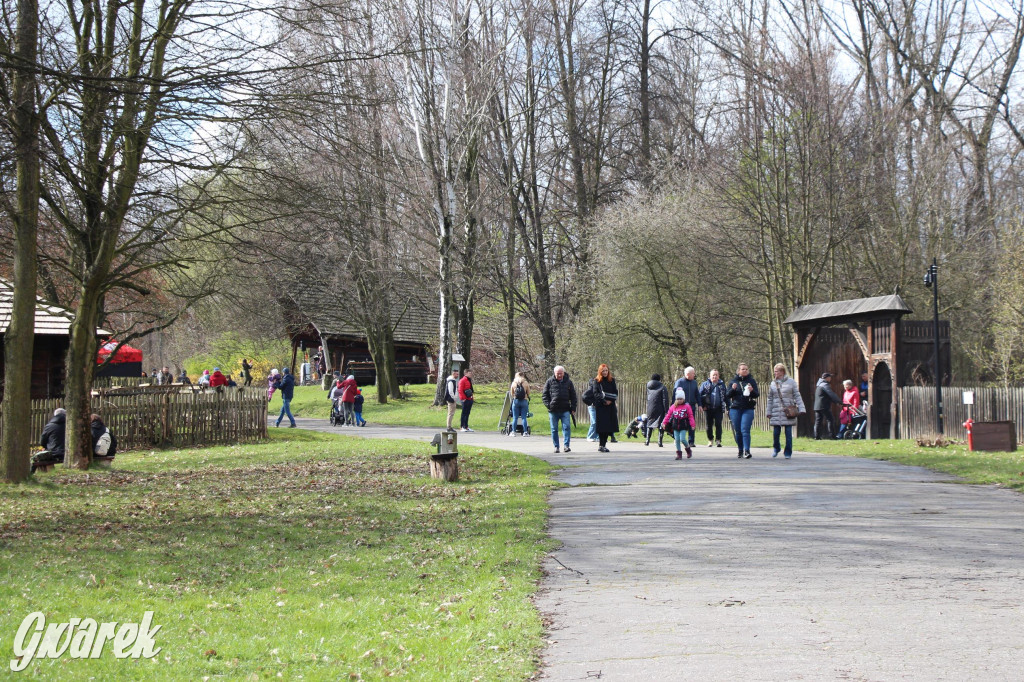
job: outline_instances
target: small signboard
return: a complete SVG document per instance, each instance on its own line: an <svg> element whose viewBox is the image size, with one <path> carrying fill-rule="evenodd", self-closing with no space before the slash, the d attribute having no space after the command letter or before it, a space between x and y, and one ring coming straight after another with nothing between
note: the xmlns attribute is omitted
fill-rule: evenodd
<svg viewBox="0 0 1024 682"><path fill-rule="evenodd" d="M974 391L962 391L962 400L964 405L975 405L975 395Z"/></svg>

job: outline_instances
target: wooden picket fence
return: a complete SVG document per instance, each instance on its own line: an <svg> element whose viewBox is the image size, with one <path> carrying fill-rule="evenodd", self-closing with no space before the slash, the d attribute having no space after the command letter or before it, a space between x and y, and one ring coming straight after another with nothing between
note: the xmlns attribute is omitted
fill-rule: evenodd
<svg viewBox="0 0 1024 682"><path fill-rule="evenodd" d="M155 379L148 377L95 377L93 381L93 386L94 390L99 390L120 387L130 387L149 386L154 385Z"/></svg>
<svg viewBox="0 0 1024 682"><path fill-rule="evenodd" d="M618 416L620 429L624 431L627 426L633 419L647 411L647 392L646 383L616 381L620 395L617 402ZM768 430L770 426L764 408L765 394L758 401L753 425L754 429ZM589 425L590 421L588 407L579 400L575 416L577 423ZM706 429L706 422L705 415L699 408L696 415L698 438ZM723 418L723 438L726 433L731 434L731 423L727 412ZM582 397L583 392L587 389L589 381L585 381L576 385L578 396ZM671 382L666 384L671 403L673 387Z"/></svg>
<svg viewBox="0 0 1024 682"><path fill-rule="evenodd" d="M1024 442L1024 388L958 387L942 387L944 436L957 440L966 440L966 431L962 424L970 417L976 422L1003 421L1014 421L1018 442ZM936 434L935 387L904 387L899 390L899 433L901 438L931 437ZM963 392L973 391L975 404L971 406L963 404Z"/></svg>
<svg viewBox="0 0 1024 682"><path fill-rule="evenodd" d="M112 389L95 391L91 403L92 412L100 415L117 437L119 451L160 447L191 447L252 442L267 438L268 404L266 390L259 388L230 388L221 393L171 386ZM63 406L60 399L32 400L31 431L33 441L37 439L56 408Z"/></svg>

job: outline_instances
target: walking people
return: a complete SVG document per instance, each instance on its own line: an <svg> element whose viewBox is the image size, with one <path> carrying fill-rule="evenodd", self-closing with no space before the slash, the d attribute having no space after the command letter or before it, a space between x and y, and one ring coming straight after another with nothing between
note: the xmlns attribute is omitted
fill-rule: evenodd
<svg viewBox="0 0 1024 682"><path fill-rule="evenodd" d="M675 399L674 404L669 408L662 424L662 428L672 430L676 448L676 460L681 460L683 451L685 450L687 459L692 458L692 448L689 444L688 437L695 427L695 418L691 407L686 401L686 394L683 388L676 388L674 393Z"/></svg>
<svg viewBox="0 0 1024 682"><path fill-rule="evenodd" d="M570 453L571 417L577 406L577 396L575 388L565 371L564 367L559 365L554 368L553 375L546 381L542 394L542 402L549 413L550 428L555 454L559 453L558 425L561 423L564 442L564 452Z"/></svg>
<svg viewBox="0 0 1024 682"><path fill-rule="evenodd" d="M252 365L248 362L247 358L243 358L241 362L242 372L243 385L247 387L251 385L252 377L251 375Z"/></svg>
<svg viewBox="0 0 1024 682"><path fill-rule="evenodd" d="M837 438L842 439L852 421L854 416L858 413L861 403L860 392L854 385L852 380L847 379L843 381L844 391L842 397L842 407L840 413L840 424Z"/></svg>
<svg viewBox="0 0 1024 682"><path fill-rule="evenodd" d="M282 374L276 377L275 388L280 390L282 398L282 407L276 422L275 426L279 427L284 416L288 416L290 423L290 428L296 428L295 420L290 410L290 403L293 397L295 382L292 374L290 368L286 367L282 369Z"/></svg>
<svg viewBox="0 0 1024 682"><path fill-rule="evenodd" d="M750 459L752 455L750 451L751 431L759 391L757 383L750 374L747 363L739 363L736 374L728 384L726 395L729 407L729 413L734 436L738 449L738 458Z"/></svg>
<svg viewBox="0 0 1024 682"><path fill-rule="evenodd" d="M773 457L777 457L780 451L780 436L783 429L785 433L785 442L784 455L785 459L791 459L793 450L792 443L793 437L792 430L798 419L799 415L805 414L806 410L796 381L787 375L787 369L784 364L778 363L773 367L774 379L770 387L766 405L766 412L773 430Z"/></svg>
<svg viewBox="0 0 1024 682"><path fill-rule="evenodd" d="M647 385L647 393L645 446L650 444L651 437L656 427L658 434L658 446L663 448L663 439L665 431L663 420L668 411L669 405L668 390L662 382L660 374L654 373Z"/></svg>
<svg viewBox="0 0 1024 682"><path fill-rule="evenodd" d="M362 390L357 388L353 404L354 409L355 423L357 427L364 427L367 422L362 416L362 413L364 401L364 397L360 391Z"/></svg>
<svg viewBox="0 0 1024 682"><path fill-rule="evenodd" d="M674 389L683 389L685 397L686 403L690 406L691 414L695 414L699 401L699 385L696 379L696 370L691 366L687 366L684 371L683 377L677 380L674 385ZM695 446L695 427L688 430L687 437L688 444L691 448Z"/></svg>
<svg viewBox="0 0 1024 682"><path fill-rule="evenodd" d="M474 391L472 381L472 370L467 369L458 384L458 395L462 402L462 412L460 420L461 432L474 432L469 426L469 417L474 401Z"/></svg>
<svg viewBox="0 0 1024 682"><path fill-rule="evenodd" d="M814 427L814 440L820 440L824 431L823 426L827 424L828 432L828 439L834 438L836 433L835 420L832 410L832 404L841 404L842 401L832 388L830 383L833 373L826 372L821 375L816 385L814 401L815 420Z"/></svg>
<svg viewBox="0 0 1024 682"><path fill-rule="evenodd" d="M356 426L354 403L357 389L357 383L354 375L349 374L341 383L343 392L341 397L344 414L344 426Z"/></svg>
<svg viewBox="0 0 1024 682"><path fill-rule="evenodd" d="M267 385L268 403L272 398L273 394L279 385L278 381L279 371L275 368L271 370L267 380Z"/></svg>
<svg viewBox="0 0 1024 682"><path fill-rule="evenodd" d="M458 388L459 372L457 369L453 369L450 376L445 381L445 401L447 408L447 431L454 431L453 424L454 415L459 406Z"/></svg>
<svg viewBox="0 0 1024 682"><path fill-rule="evenodd" d="M606 446L607 442L619 430L616 404L618 397L617 385L607 364L602 363L599 367L596 377L592 380L584 396L584 402L595 407L595 424L599 442L598 452L610 452Z"/></svg>
<svg viewBox="0 0 1024 682"><path fill-rule="evenodd" d="M700 402L700 408L705 415L708 443L708 447L716 446L721 448L722 426L723 416L728 409L727 392L725 382L721 380L718 369L712 369L707 380L702 383L699 388Z"/></svg>
<svg viewBox="0 0 1024 682"><path fill-rule="evenodd" d="M515 436L517 425L521 417L524 437L530 435L527 417L528 413L530 390L530 386L522 372L517 372L510 386L509 393L511 399L512 411L512 422L510 430L510 435Z"/></svg>

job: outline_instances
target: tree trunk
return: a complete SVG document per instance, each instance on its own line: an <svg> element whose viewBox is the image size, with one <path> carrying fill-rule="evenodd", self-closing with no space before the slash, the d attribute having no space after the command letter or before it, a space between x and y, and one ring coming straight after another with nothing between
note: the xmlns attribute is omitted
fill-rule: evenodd
<svg viewBox="0 0 1024 682"><path fill-rule="evenodd" d="M385 332L385 343L383 347L383 364L385 373L390 389L390 396L394 399L401 399L402 395L401 387L397 371L397 367L393 328L389 327Z"/></svg>
<svg viewBox="0 0 1024 682"><path fill-rule="evenodd" d="M651 121L650 102L649 71L651 48L649 29L651 13L650 0L643 0L639 49L640 90L639 94L640 114L640 145L641 181L645 187L651 183L651 151L650 128Z"/></svg>
<svg viewBox="0 0 1024 682"><path fill-rule="evenodd" d="M384 369L385 365L384 354L383 350L384 344L383 335L380 329L368 326L364 330L367 337L368 347L375 367L377 402L382 405L387 403L390 392L390 385L389 380Z"/></svg>
<svg viewBox="0 0 1024 682"><path fill-rule="evenodd" d="M6 482L21 482L28 478L30 469L29 448L32 435L26 425L30 423L31 405L31 381L37 277L36 259L40 170L38 120L35 97L36 89L35 66L37 58L38 32L38 6L36 0L18 0L18 21L15 40L16 62L23 66L14 69L12 81L14 111L11 117L16 171L17 214L12 217L14 235L12 312L8 328L4 336L4 381L2 441L0 445L0 475Z"/></svg>
<svg viewBox="0 0 1024 682"><path fill-rule="evenodd" d="M92 459L92 447L90 427L91 393L98 344L96 330L99 321L100 295L86 286L83 287L75 318L70 327L70 342L66 364L68 370L65 385L65 408L67 412L66 423L65 466L87 469Z"/></svg>
<svg viewBox="0 0 1024 682"><path fill-rule="evenodd" d="M474 304L472 292L468 292L465 296L459 300L456 309L456 352L462 355L466 361L463 368L469 368L472 343L472 337L475 315Z"/></svg>

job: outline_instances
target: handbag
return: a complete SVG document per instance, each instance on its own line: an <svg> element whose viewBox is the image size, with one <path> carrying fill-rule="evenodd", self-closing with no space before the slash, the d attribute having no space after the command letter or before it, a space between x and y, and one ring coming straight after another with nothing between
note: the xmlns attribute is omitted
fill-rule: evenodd
<svg viewBox="0 0 1024 682"><path fill-rule="evenodd" d="M778 390L780 402L782 402L784 416L788 419L795 419L799 414L798 407L794 404L786 405L782 398L782 392L781 383L777 380L775 381Z"/></svg>

